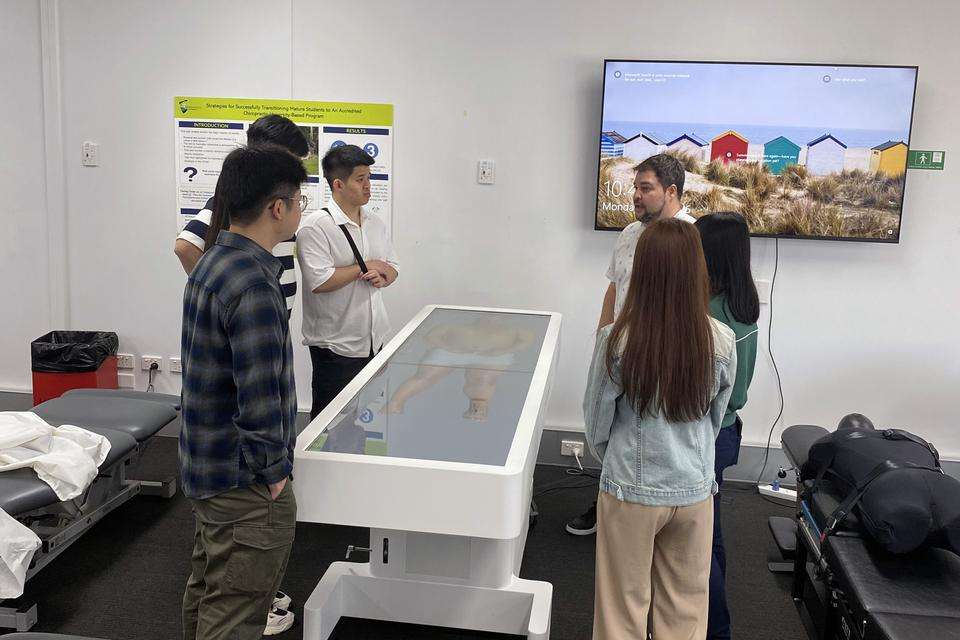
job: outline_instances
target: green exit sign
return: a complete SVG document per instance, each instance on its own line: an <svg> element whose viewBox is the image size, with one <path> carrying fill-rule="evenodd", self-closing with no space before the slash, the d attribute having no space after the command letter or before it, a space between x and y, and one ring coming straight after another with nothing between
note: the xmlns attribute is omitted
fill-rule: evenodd
<svg viewBox="0 0 960 640"><path fill-rule="evenodd" d="M912 169L920 169L943 170L945 151L915 150L908 151L907 168Z"/></svg>

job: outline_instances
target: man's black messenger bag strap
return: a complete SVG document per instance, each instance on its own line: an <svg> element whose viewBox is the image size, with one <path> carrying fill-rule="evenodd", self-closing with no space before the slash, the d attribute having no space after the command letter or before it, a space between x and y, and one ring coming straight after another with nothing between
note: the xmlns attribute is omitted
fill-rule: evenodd
<svg viewBox="0 0 960 640"><path fill-rule="evenodd" d="M352 237L345 224L340 224L339 227L345 236L356 260L356 261L360 268L362 273L367 273L368 269ZM325 207L321 209L329 214L329 210Z"/></svg>

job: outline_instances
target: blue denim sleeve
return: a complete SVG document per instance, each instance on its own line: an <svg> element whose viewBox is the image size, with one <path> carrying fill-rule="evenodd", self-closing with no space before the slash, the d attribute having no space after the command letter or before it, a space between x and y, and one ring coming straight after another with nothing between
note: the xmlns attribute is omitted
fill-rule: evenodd
<svg viewBox="0 0 960 640"><path fill-rule="evenodd" d="M260 481L266 484L273 484L289 476L292 466L284 437L281 381L286 343L286 308L277 294L268 284L253 286L242 293L236 305L226 313L225 324L232 352L233 374L237 392L238 412L233 419L239 435L240 449L248 467Z"/></svg>
<svg viewBox="0 0 960 640"><path fill-rule="evenodd" d="M607 326L598 333L588 377L583 406L585 425L586 441L592 455L602 463L607 444L609 440L616 409L616 403L622 392L618 383L611 379L606 366L606 350L611 327Z"/></svg>

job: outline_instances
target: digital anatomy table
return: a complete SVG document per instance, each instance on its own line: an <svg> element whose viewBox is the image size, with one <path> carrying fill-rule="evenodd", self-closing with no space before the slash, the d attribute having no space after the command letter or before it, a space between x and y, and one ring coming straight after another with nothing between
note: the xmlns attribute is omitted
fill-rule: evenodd
<svg viewBox="0 0 960 640"><path fill-rule="evenodd" d="M304 639L326 640L342 616L516 634L538 639L549 638L552 584L518 578L528 528L534 469L558 351L561 317L555 313L439 306L424 308L298 437L294 475L299 521L370 527L370 563L338 562L331 564L304 606Z"/></svg>

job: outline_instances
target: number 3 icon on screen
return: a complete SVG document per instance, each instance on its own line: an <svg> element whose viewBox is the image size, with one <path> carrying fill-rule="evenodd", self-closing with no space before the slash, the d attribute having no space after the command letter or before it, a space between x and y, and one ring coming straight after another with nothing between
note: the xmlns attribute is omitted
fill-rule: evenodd
<svg viewBox="0 0 960 640"><path fill-rule="evenodd" d="M365 152L373 158L376 158L379 152L379 149L377 145L371 142L366 144L363 148Z"/></svg>

